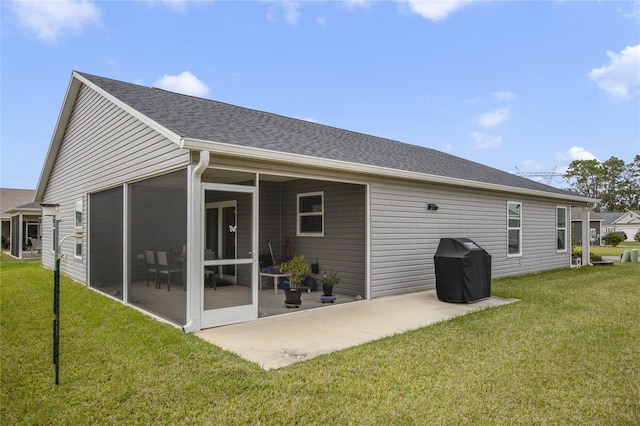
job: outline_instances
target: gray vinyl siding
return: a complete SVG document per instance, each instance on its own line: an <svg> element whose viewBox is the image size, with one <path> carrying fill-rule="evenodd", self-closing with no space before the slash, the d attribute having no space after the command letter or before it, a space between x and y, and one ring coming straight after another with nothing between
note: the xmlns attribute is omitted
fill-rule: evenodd
<svg viewBox="0 0 640 426"><path fill-rule="evenodd" d="M386 182L371 184L371 297L418 291L435 287L435 271L433 258L441 237L463 237L472 239L492 256L492 277L497 277L522 274L570 266L570 252L556 253L556 202L485 191L451 188L441 186ZM522 256L507 258L506 201L522 202ZM427 211L426 203L436 203L440 208L436 211Z"/></svg>
<svg viewBox="0 0 640 426"><path fill-rule="evenodd" d="M326 181L304 180L285 182L282 187L282 235L291 237L292 255L303 254L310 265L316 259L320 266L320 272L335 270L342 279L335 291L345 294L365 296L366 263L365 258L365 223L366 201L365 186ZM297 193L324 191L324 237L302 236L296 237L296 209Z"/></svg>
<svg viewBox="0 0 640 426"><path fill-rule="evenodd" d="M259 245L258 250L260 255L270 255L269 242L271 242L271 247L276 263L280 263L282 241L281 238L281 221L280 212L281 194L280 183L272 182L260 182L259 207Z"/></svg>
<svg viewBox="0 0 640 426"><path fill-rule="evenodd" d="M236 252L237 258L249 258L252 250L252 239L249 237L252 229L253 216L252 205L252 197L247 194L242 194L237 201L237 220L236 224L237 242L237 250ZM251 268L244 265L237 266L237 283L243 285L246 283L251 283Z"/></svg>
<svg viewBox="0 0 640 426"><path fill-rule="evenodd" d="M86 283L87 217L87 194L119 185L136 179L189 165L189 151L179 148L163 136L84 85L80 90L43 197L43 203L60 203L61 238L74 232L74 203L77 198L83 197L85 213L82 260L73 257L73 242L65 241L62 252L69 254L61 264L62 273L80 282ZM43 233L43 265L50 268L54 267L54 257L48 247L52 247L50 227L46 218Z"/></svg>

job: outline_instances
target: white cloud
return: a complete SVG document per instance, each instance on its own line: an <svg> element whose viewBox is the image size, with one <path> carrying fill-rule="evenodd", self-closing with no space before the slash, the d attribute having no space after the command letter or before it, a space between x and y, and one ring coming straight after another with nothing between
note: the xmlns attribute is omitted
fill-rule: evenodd
<svg viewBox="0 0 640 426"><path fill-rule="evenodd" d="M20 24L25 27L35 32L38 37L45 40L54 42L63 36L66 31L79 32L86 26L99 23L101 14L99 8L94 4L87 0L30 1L28 0L17 0L12 3L12 8L17 17Z"/></svg>
<svg viewBox="0 0 640 426"><path fill-rule="evenodd" d="M491 94L497 99L506 101L511 100L515 98L515 94L513 92L509 91L496 91Z"/></svg>
<svg viewBox="0 0 640 426"><path fill-rule="evenodd" d="M398 0L400 3L408 5L411 11L412 12L418 14L427 19L434 21L446 19L451 13L474 2L479 0L427 0L429 1L421 0Z"/></svg>
<svg viewBox="0 0 640 426"><path fill-rule="evenodd" d="M583 147L573 146L568 151L564 152L560 152L556 154L556 160L570 162L576 160L587 160L598 159L590 152L585 150Z"/></svg>
<svg viewBox="0 0 640 426"><path fill-rule="evenodd" d="M498 126L509 119L509 112L508 108L505 108L496 110L480 115L477 119L478 124L482 127L489 128Z"/></svg>
<svg viewBox="0 0 640 426"><path fill-rule="evenodd" d="M299 7L299 3L295 1L280 1L276 2L270 2L271 4L268 10L267 15L267 19L275 22L281 14L285 20L288 24L293 26L297 25L300 16Z"/></svg>
<svg viewBox="0 0 640 426"><path fill-rule="evenodd" d="M619 53L608 51L607 54L610 60L609 64L600 68L594 68L587 76L596 83L600 89L606 92L613 97L623 99L628 97L630 91L637 90L640 85L640 44L633 46L628 46Z"/></svg>
<svg viewBox="0 0 640 426"><path fill-rule="evenodd" d="M209 87L188 71L185 71L180 74L172 76L166 74L160 79L155 82L154 86L167 90L193 96L204 97L209 93Z"/></svg>
<svg viewBox="0 0 640 426"><path fill-rule="evenodd" d="M624 17L632 19L638 21L640 21L640 1L635 1L632 7L630 12L624 13L623 14Z"/></svg>
<svg viewBox="0 0 640 426"><path fill-rule="evenodd" d="M474 147L477 149L490 149L497 148L502 142L502 138L500 135L494 136L488 135L484 133L476 132L471 132L471 136L475 141Z"/></svg>
<svg viewBox="0 0 640 426"><path fill-rule="evenodd" d="M140 0L147 3L150 7L154 8L158 4L164 6L173 12L184 14L188 12L190 6L197 4L204 4L213 2L215 0Z"/></svg>
<svg viewBox="0 0 640 426"><path fill-rule="evenodd" d="M358 7L367 8L371 4L371 0L344 0L344 3L348 9L352 10Z"/></svg>
<svg viewBox="0 0 640 426"><path fill-rule="evenodd" d="M187 11L188 1L186 0L161 0L161 2L173 11L183 13Z"/></svg>
<svg viewBox="0 0 640 426"><path fill-rule="evenodd" d="M521 164L522 168L527 171L537 172L542 170L544 169L544 165L538 161L531 159L525 159Z"/></svg>

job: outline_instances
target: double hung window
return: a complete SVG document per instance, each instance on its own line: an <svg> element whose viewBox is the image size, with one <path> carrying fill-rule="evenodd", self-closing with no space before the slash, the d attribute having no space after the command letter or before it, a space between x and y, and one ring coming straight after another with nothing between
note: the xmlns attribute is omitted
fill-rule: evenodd
<svg viewBox="0 0 640 426"><path fill-rule="evenodd" d="M507 204L507 233L508 247L507 256L520 256L522 253L522 204L519 202L508 201Z"/></svg>
<svg viewBox="0 0 640 426"><path fill-rule="evenodd" d="M557 247L557 252L567 251L567 208L558 206L556 209L556 225Z"/></svg>
<svg viewBox="0 0 640 426"><path fill-rule="evenodd" d="M319 192L305 193L301 193L297 195L297 236L324 236L324 191Z"/></svg>

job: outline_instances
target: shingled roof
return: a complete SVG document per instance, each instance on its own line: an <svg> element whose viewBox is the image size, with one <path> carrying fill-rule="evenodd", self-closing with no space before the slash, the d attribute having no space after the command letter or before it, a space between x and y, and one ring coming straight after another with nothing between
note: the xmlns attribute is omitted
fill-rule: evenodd
<svg viewBox="0 0 640 426"><path fill-rule="evenodd" d="M25 189L0 188L0 212L3 219L11 217L10 212L16 208L20 209L21 208L29 209L33 207L32 204L38 206L35 208L40 208L39 204L33 202L35 194L35 190Z"/></svg>
<svg viewBox="0 0 640 426"><path fill-rule="evenodd" d="M373 166L434 176L556 194L576 198L580 195L559 189L433 149L351 131L215 101L133 84L84 73L76 73L106 92L180 137L272 151L284 154L296 154L320 159L337 160L358 165Z"/></svg>

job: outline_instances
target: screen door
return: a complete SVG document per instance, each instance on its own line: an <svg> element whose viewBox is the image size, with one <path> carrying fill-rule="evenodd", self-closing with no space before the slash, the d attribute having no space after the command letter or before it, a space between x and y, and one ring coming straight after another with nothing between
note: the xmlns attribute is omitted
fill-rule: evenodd
<svg viewBox="0 0 640 426"><path fill-rule="evenodd" d="M254 260L254 251L256 228L255 207L255 188L244 186L209 184L203 184L203 221L201 229L203 233L202 270L202 328L252 320L257 318L257 266Z"/></svg>

